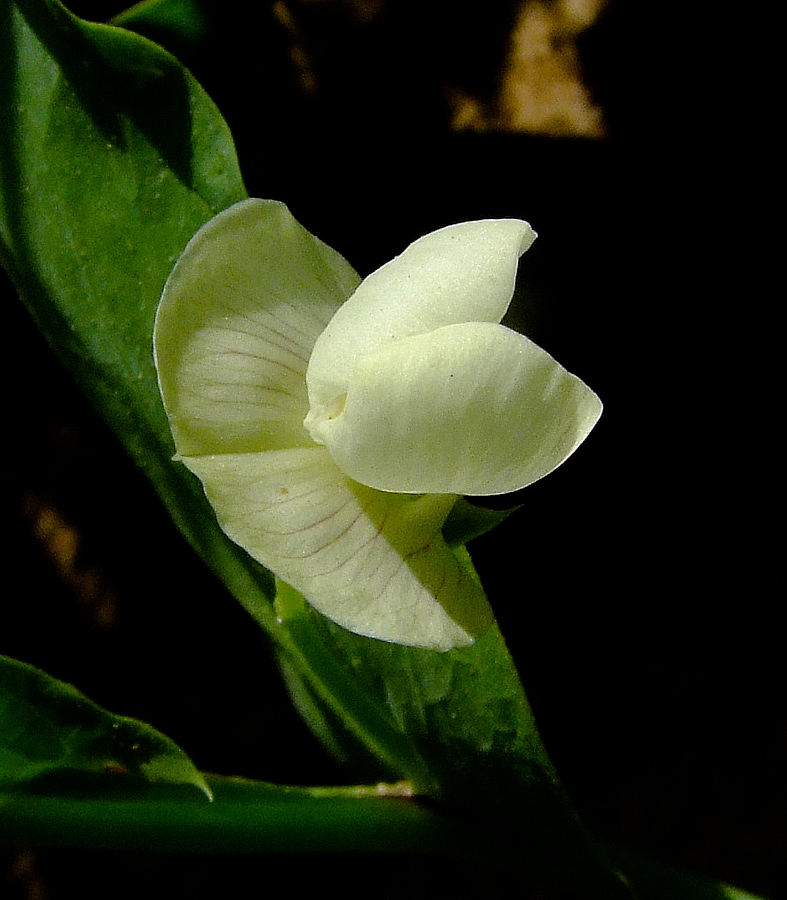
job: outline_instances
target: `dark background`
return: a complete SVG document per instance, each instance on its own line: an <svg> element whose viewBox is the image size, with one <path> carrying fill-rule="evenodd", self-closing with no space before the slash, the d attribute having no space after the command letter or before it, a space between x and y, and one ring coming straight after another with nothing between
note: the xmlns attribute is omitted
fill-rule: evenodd
<svg viewBox="0 0 787 900"><path fill-rule="evenodd" d="M606 404L602 420L585 445L561 470L522 494L523 509L500 530L470 545L532 702L546 745L588 825L609 837L776 899L787 896L784 671L776 531L782 504L776 474L779 398L773 342L778 297L764 272L767 254L761 210L774 206L756 108L759 90L748 43L751 22L723 12L614 0L579 43L583 72L608 126L601 140L505 132L457 132L450 128L449 88L489 98L503 62L516 4L387 1L371 21L362 22L350 2L291 2L295 31L262 2L250 27L244 3L205 4L209 39L188 44L154 34L185 61L216 101L234 133L249 194L284 200L299 220L366 274L418 236L451 221L511 215L530 220L541 237L523 259L516 316L529 335L595 388ZM290 708L261 634L192 557L145 483L52 358L5 281L8 346L1 359L7 417L0 511L9 577L0 614L0 652L37 664L113 710L149 721L177 740L203 769L286 783L334 783L354 777L335 768ZM284 876L296 892L335 883L347 892L349 872L382 897L394 892L494 896L510 890L488 874L421 861L333 858L306 865L297 859L135 857L118 854L44 852L0 855L0 898L256 895ZM107 4L73 2L74 11L99 20L116 11ZM293 60L293 44L309 63L311 90ZM522 886L522 896L547 900L555 895Z"/></svg>

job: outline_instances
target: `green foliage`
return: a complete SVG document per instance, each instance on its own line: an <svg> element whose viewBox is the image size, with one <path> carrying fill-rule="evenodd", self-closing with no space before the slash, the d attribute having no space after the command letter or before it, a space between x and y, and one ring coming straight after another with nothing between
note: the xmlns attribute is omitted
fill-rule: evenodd
<svg viewBox="0 0 787 900"><path fill-rule="evenodd" d="M412 801L408 783L341 788L294 788L244 780L201 776L178 747L147 725L105 711L71 687L27 665L0 657L0 844L179 852L362 852L424 854L497 867L517 876L549 882L588 897L610 897L609 885L589 876L585 868L568 864L561 847L553 854L534 841L524 841L501 820L449 815ZM758 900L753 895L672 869L611 846L605 850L626 872L642 900Z"/></svg>
<svg viewBox="0 0 787 900"><path fill-rule="evenodd" d="M205 37L207 26L206 15L200 0L144 0L113 18L112 24L144 34L148 30L165 31L183 40L196 41Z"/></svg>
<svg viewBox="0 0 787 900"><path fill-rule="evenodd" d="M158 296L171 265L195 229L228 202L243 196L244 191L227 127L209 99L176 61L147 41L120 30L79 22L54 3L0 3L0 69L2 76L0 155L0 253L23 298L55 349L114 428L131 454L152 478L175 515L197 492L168 461L172 451L165 417L155 393L155 376L150 350L150 334ZM199 540L210 541L210 534L201 533Z"/></svg>
<svg viewBox="0 0 787 900"><path fill-rule="evenodd" d="M71 791L75 784L84 791L101 783L103 792L108 780L114 781L112 787L139 788L139 781L196 787L210 798L210 792L203 778L185 754L170 739L143 723L108 712L89 700L73 687L55 679L26 664L0 656L0 792L57 793L69 784Z"/></svg>

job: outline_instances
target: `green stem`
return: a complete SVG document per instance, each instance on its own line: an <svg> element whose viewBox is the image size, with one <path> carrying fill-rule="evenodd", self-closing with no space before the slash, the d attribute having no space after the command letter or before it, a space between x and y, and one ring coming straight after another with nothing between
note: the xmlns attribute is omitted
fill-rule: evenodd
<svg viewBox="0 0 787 900"><path fill-rule="evenodd" d="M588 883L586 871L578 872L543 853L543 848L513 841L505 831L439 813L404 795L404 786L333 788L296 788L208 776L207 780L216 800L210 804L196 791L152 785L146 794L129 797L0 795L0 845L119 850L140 852L291 853L337 852L401 854L440 857L459 865L474 864L512 872L528 882L541 883L573 891L577 896L604 900L610 896L605 885ZM640 900L762 900L751 894L715 881L688 874L647 857L611 845L604 848L627 875Z"/></svg>
<svg viewBox="0 0 787 900"><path fill-rule="evenodd" d="M410 738L398 729L381 708L369 698L347 674L327 648L308 615L305 601L300 594L284 582L278 580L275 604L279 628L274 632L289 664L296 668L299 675L348 732L379 759L395 777L411 781L419 794L434 794L438 786L427 764L416 751Z"/></svg>

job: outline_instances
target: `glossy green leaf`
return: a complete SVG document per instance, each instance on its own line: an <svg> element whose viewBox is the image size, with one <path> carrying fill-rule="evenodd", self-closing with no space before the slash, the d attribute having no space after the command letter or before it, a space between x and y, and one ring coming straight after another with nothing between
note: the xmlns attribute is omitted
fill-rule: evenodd
<svg viewBox="0 0 787 900"><path fill-rule="evenodd" d="M0 792L58 793L70 780L105 792L118 787L130 789L140 782L194 786L210 799L210 791L201 775L187 756L174 742L147 724L108 712L89 700L72 686L56 679L25 663L0 656Z"/></svg>
<svg viewBox="0 0 787 900"><path fill-rule="evenodd" d="M450 546L466 545L470 541L486 533L501 524L514 512L519 509L519 505L500 510L481 506L462 496L453 507L443 527L443 535Z"/></svg>
<svg viewBox="0 0 787 900"><path fill-rule="evenodd" d="M153 31L160 34L164 33L186 41L195 42L205 38L208 26L204 4L197 0L143 0L114 17L110 23L143 34Z"/></svg>
<svg viewBox="0 0 787 900"><path fill-rule="evenodd" d="M214 105L183 68L171 57L147 41L122 30L80 22L54 2L0 3L0 180L0 252L2 260L52 344L121 435L130 451L155 479L179 496L183 490L182 479L161 467L172 451L164 416L157 396L149 340L157 300L171 265L196 227L224 206L244 195L230 134Z"/></svg>

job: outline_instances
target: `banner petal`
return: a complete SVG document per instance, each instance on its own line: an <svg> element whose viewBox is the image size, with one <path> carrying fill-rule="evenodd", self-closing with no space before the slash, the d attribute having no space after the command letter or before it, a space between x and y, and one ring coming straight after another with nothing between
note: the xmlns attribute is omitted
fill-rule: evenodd
<svg viewBox="0 0 787 900"><path fill-rule="evenodd" d="M260 451L312 443L302 424L308 409L304 376L315 340L360 279L342 257L303 229L280 202L249 200L234 205L207 223L190 242L167 281L157 313L154 342L159 382L179 454L186 455Z"/></svg>

